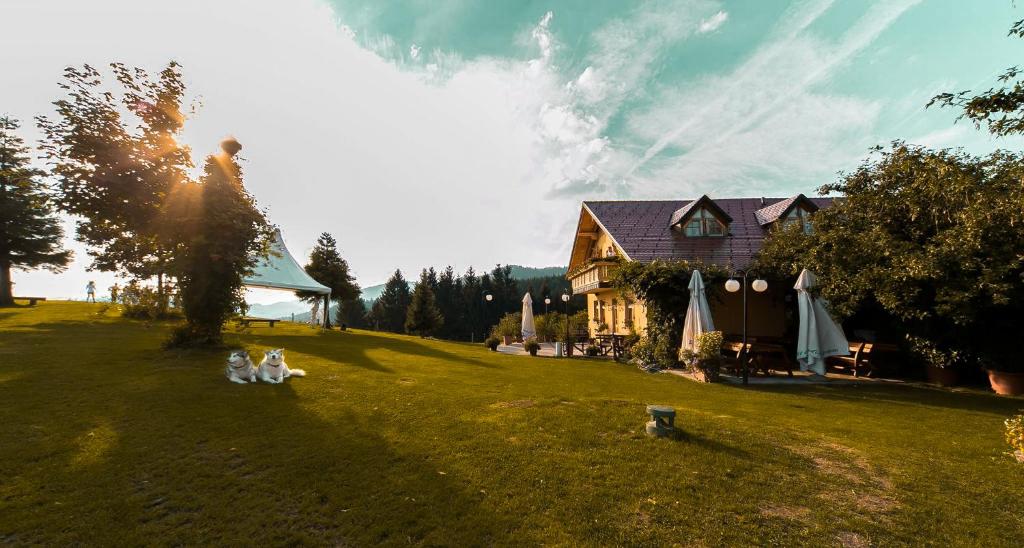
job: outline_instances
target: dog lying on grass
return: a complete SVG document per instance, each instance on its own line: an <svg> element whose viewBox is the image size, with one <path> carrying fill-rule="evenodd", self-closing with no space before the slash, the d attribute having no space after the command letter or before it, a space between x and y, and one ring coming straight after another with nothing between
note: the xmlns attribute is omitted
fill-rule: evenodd
<svg viewBox="0 0 1024 548"><path fill-rule="evenodd" d="M262 382L278 384L276 383L282 383L285 378L293 376L298 377L302 377L306 375L305 371L301 369L289 369L284 360L283 349L266 350L265 355L258 368L257 376Z"/></svg>
<svg viewBox="0 0 1024 548"><path fill-rule="evenodd" d="M225 368L225 376L232 382L242 384L255 383L257 379L257 371L247 352L243 350L232 351L227 360L227 364Z"/></svg>

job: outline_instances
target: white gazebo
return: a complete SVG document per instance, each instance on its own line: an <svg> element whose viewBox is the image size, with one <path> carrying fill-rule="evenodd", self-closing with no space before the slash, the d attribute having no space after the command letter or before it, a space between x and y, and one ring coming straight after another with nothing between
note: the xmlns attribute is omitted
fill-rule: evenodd
<svg viewBox="0 0 1024 548"><path fill-rule="evenodd" d="M271 244L269 254L261 259L253 270L252 274L243 280L244 285L248 287L294 291L307 291L324 295L324 325L328 326L328 314L331 289L321 284L308 275L291 254L284 243L280 229L276 229Z"/></svg>

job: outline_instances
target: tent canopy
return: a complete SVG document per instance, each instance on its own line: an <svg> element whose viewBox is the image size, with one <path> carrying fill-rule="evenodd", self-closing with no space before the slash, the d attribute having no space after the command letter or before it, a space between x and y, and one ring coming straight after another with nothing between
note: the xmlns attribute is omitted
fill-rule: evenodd
<svg viewBox="0 0 1024 548"><path fill-rule="evenodd" d="M270 249L270 254L259 261L252 274L243 280L244 285L251 287L275 289L308 291L328 295L332 292L329 288L319 283L307 274L290 253L286 247L279 229L275 229L275 233Z"/></svg>

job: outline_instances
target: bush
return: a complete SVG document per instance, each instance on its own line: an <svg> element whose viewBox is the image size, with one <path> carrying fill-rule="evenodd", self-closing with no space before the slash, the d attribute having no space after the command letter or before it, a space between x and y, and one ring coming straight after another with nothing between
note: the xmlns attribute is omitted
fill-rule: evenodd
<svg viewBox="0 0 1024 548"><path fill-rule="evenodd" d="M542 314L535 317L535 328L538 341L549 342L556 340L560 332L564 332L565 321L563 315L556 312L552 312L547 314Z"/></svg>
<svg viewBox="0 0 1024 548"><path fill-rule="evenodd" d="M505 336L512 337L519 337L521 331L522 317L520 312L505 314L494 328L492 332L492 336L501 337Z"/></svg>
<svg viewBox="0 0 1024 548"><path fill-rule="evenodd" d="M133 283L127 285L118 295L119 302L122 306L122 316L133 319L148 320L179 319L182 317L181 312L168 308L168 295L161 296L154 288Z"/></svg>
<svg viewBox="0 0 1024 548"><path fill-rule="evenodd" d="M536 355L536 354L540 349L540 345L536 338L531 338L524 342L524 349L532 355Z"/></svg>
<svg viewBox="0 0 1024 548"><path fill-rule="evenodd" d="M718 380L722 363L721 346L724 338L720 331L712 331L699 334L696 343L697 348L695 352L688 349L680 351L680 358L687 363L693 372L703 374L704 380L711 382Z"/></svg>
<svg viewBox="0 0 1024 548"><path fill-rule="evenodd" d="M659 369L673 367L677 363L672 351L668 337L661 337L655 338L643 336L631 346L630 352L633 362L642 366Z"/></svg>
<svg viewBox="0 0 1024 548"><path fill-rule="evenodd" d="M1024 461L1024 414L1010 418L1005 421L1006 429L1006 438L1011 448L1015 453L1018 459Z"/></svg>
<svg viewBox="0 0 1024 548"><path fill-rule="evenodd" d="M484 345L492 351L496 351L498 346L500 343L500 339L494 336L490 336L484 341Z"/></svg>
<svg viewBox="0 0 1024 548"><path fill-rule="evenodd" d="M594 345L588 345L585 349L585 353L587 356L594 357L598 356L600 353L600 348Z"/></svg>

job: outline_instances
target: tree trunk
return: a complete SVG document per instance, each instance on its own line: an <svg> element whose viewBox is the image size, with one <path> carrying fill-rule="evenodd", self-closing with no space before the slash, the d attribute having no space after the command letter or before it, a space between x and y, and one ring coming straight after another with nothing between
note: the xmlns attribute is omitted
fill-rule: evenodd
<svg viewBox="0 0 1024 548"><path fill-rule="evenodd" d="M0 306L10 306L14 304L13 300L12 287L13 283L11 277L11 268L9 264L2 264L0 267Z"/></svg>
<svg viewBox="0 0 1024 548"><path fill-rule="evenodd" d="M324 329L331 329L330 316L330 297L325 295L324 300Z"/></svg>

